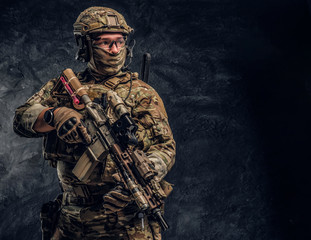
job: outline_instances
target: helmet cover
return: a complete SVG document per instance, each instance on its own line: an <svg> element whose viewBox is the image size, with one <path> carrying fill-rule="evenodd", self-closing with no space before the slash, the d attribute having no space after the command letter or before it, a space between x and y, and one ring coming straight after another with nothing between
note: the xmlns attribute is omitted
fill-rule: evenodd
<svg viewBox="0 0 311 240"><path fill-rule="evenodd" d="M124 18L121 14L114 10L110 8L104 7L91 7L81 12L73 26L74 26L74 34L76 34L84 36L88 34L99 33L112 32L121 33L124 35L128 35L134 31L130 26L128 26Z"/></svg>

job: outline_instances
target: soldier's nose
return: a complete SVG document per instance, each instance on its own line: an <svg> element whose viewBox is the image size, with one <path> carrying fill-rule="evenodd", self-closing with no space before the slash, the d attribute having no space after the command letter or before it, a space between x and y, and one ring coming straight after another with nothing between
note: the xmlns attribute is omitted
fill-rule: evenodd
<svg viewBox="0 0 311 240"><path fill-rule="evenodd" d="M113 44L110 49L110 53L115 54L119 52L119 48L115 45L117 44Z"/></svg>

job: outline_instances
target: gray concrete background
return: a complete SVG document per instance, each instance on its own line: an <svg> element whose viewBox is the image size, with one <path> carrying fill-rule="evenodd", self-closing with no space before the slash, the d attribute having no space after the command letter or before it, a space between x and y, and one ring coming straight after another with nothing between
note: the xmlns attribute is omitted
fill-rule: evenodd
<svg viewBox="0 0 311 240"><path fill-rule="evenodd" d="M49 79L56 76L68 66L76 71L83 70L84 65L74 60L76 49L72 31L72 25L79 13L89 6L102 5L114 8L124 15L129 25L135 29L136 44L132 71L139 71L141 57L144 52L150 52L152 56L150 83L159 93L164 101L177 144L177 157L175 165L167 179L175 184L175 189L167 202L166 217L171 227L164 235L164 239L175 240L260 240L309 239L311 235L310 220L310 191L311 181L309 177L311 118L310 86L311 40L310 36L311 26L307 2L290 0L285 1L205 0L182 0L118 1L37 0L15 1L1 1L0 48L0 208L0 240L40 239L39 206L55 197L59 191L56 172L43 161L41 154L41 139L27 139L19 137L12 132L12 121L16 107L22 104Z"/></svg>

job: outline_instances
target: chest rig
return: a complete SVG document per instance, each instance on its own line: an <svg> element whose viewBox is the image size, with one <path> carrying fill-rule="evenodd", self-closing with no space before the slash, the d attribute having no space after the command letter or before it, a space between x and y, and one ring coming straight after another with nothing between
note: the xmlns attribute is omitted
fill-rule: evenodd
<svg viewBox="0 0 311 240"><path fill-rule="evenodd" d="M62 161L70 163L75 163L83 153L85 149L83 144L69 144L63 141L58 138L55 130L50 132L44 137L43 144L43 155L45 160L47 160L52 167L57 167L57 161ZM78 72L77 76L81 82L84 88L88 93L91 100L102 105L107 111L108 116L113 114L107 105L105 99L105 94L110 90L114 90L120 84L126 84L130 81L135 80L139 77L137 73L125 73L121 76L113 77L109 79L104 82L96 82L89 74L79 73ZM65 107L73 108L80 113L86 118L86 111L80 106L77 107L73 105L70 97L63 87L61 81L57 81L54 87L51 91L51 97L58 107L66 106Z"/></svg>

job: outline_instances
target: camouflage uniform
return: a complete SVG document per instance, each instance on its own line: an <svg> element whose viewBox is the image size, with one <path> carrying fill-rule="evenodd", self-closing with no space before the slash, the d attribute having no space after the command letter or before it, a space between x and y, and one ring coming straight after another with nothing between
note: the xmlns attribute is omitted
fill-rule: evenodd
<svg viewBox="0 0 311 240"><path fill-rule="evenodd" d="M83 144L69 144L64 142L57 137L55 130L45 134L34 132L33 126L38 116L42 110L48 107L64 106L73 108L72 101L66 94L57 97L51 94L51 90L58 79L52 79L47 83L23 105L17 108L14 123L14 131L24 137L44 137L44 143L43 154L52 166L57 168L58 177L62 186L63 196L58 226L61 237L57 237L53 239L161 239L160 226L151 218L145 215L145 231L141 229L140 221L136 216L138 209L135 203L131 203L121 211L113 214L105 214L102 205L102 196L113 188L115 184L111 175L116 172L115 165L109 154L105 164L98 164L87 183L80 182L72 173L72 169L84 150ZM152 87L138 79L138 73L122 72L102 82L96 81L87 69L77 75L93 101L101 102L104 95L109 89L114 90L122 99L126 98L130 90L130 94L125 102L138 127L136 134L139 142L138 148L143 150L149 158L158 159L155 165L158 173L163 178L175 162L175 144L166 113L162 100ZM111 109L107 106L106 111L111 120L113 113ZM86 116L85 110L80 110L81 115ZM162 178L161 184L166 182Z"/></svg>

